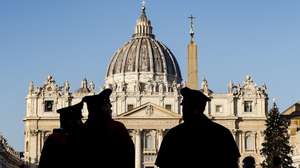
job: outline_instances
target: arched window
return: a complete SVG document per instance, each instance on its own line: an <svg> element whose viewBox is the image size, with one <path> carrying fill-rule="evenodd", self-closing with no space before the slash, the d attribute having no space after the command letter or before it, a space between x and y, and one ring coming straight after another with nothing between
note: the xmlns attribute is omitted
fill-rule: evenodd
<svg viewBox="0 0 300 168"><path fill-rule="evenodd" d="M247 132L245 135L245 150L254 150L255 148L255 141L254 136L250 133L252 132Z"/></svg>
<svg viewBox="0 0 300 168"><path fill-rule="evenodd" d="M248 156L244 158L242 162L243 162L243 167L252 167L250 168L255 167L256 162L255 164L255 158L251 156Z"/></svg>

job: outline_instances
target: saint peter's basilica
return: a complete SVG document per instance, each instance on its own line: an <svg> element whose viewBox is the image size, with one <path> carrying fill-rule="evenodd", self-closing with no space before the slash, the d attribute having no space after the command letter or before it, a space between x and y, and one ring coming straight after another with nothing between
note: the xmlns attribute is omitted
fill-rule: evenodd
<svg viewBox="0 0 300 168"><path fill-rule="evenodd" d="M156 40L150 20L146 15L146 9L143 5L141 13L137 20L133 34L129 41L116 51L107 67L107 71L103 88L111 88L113 92L110 98L112 103L113 118L125 124L135 144L135 160L136 168L155 168L154 164L159 147L164 135L171 127L175 126L181 122L181 108L180 103L182 98L180 94L180 89L185 85L198 90L197 73L197 66L196 61L189 60L189 73L186 85L183 81L180 69L175 56L169 48L161 42ZM230 81L226 87L227 93L216 93L210 88L206 79L201 82L199 87L212 101L207 104L205 114L214 121L223 125L232 132L241 154L241 160L245 157L250 155L254 157L258 164L262 159L259 154L263 140L263 133L268 104L268 100L267 89L265 85L260 86L256 85L252 77L248 75L241 82L235 83ZM57 84L53 76L49 75L42 86L35 86L33 82L30 82L28 92L26 99L26 112L24 120L25 130L24 146L25 160L29 163L38 164L41 151L45 140L51 132L53 128L59 127L59 116L56 112L57 109L78 103L85 96L99 93L93 82L86 79L82 80L81 87L71 93L70 84L66 80L62 87ZM197 60L197 45L192 37L188 45L188 59L193 59ZM83 114L86 120L88 110L84 109Z"/></svg>

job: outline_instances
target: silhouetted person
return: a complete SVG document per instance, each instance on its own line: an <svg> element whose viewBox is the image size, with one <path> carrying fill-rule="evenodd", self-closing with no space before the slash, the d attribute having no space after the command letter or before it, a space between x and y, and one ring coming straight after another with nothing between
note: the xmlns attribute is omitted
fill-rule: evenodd
<svg viewBox="0 0 300 168"><path fill-rule="evenodd" d="M203 114L206 104L210 99L201 92L196 90L192 90L188 88L181 89L181 94L183 97L182 106L182 110L184 123L178 125L168 131L163 140L155 164L161 168L233 168L238 168L238 158L241 156L231 133L228 129L218 124L213 122Z"/></svg>
<svg viewBox="0 0 300 168"><path fill-rule="evenodd" d="M244 158L243 161L243 168L255 168L255 160L252 156L248 156Z"/></svg>
<svg viewBox="0 0 300 168"><path fill-rule="evenodd" d="M78 143L79 137L83 128L82 117L81 111L83 104L82 102L78 103L78 104L57 110L60 115L60 128L56 129L53 129L53 133L49 135L44 144L41 155L39 164L38 168L60 168L73 167L74 163L79 154L78 151Z"/></svg>
<svg viewBox="0 0 300 168"><path fill-rule="evenodd" d="M88 118L85 124L85 128L86 150L84 156L86 167L91 168L95 168L99 167L104 168L134 168L135 164L134 145L125 126L121 123L112 119L112 112L111 108L112 106L110 102L109 97L112 91L111 89L104 89L100 94L92 96L87 96L83 98L83 101L87 103L88 113L89 111Z"/></svg>

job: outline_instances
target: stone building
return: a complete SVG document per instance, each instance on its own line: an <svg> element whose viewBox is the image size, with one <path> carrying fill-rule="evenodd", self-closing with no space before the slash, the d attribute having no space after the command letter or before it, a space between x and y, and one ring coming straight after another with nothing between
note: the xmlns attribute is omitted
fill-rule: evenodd
<svg viewBox="0 0 300 168"><path fill-rule="evenodd" d="M104 87L113 89L111 97L113 118L124 123L128 130L135 144L136 156L136 168L155 168L154 164L159 147L164 135L171 127L175 126L181 122L181 110L180 103L182 99L180 93L180 89L186 84L183 84L180 70L175 56L168 47L156 39L153 33L151 23L146 14L145 7L143 6L135 27L134 33L131 39L120 48L116 52L113 56L107 70ZM208 81L204 79L201 84L201 90L213 100L208 103L205 114L214 121L223 125L231 130L242 155L241 160L246 156L252 155L259 163L261 160L259 153L263 139L262 134L265 122L268 104L268 96L266 92L266 86L257 86L254 82L251 76L246 76L245 80L240 84L236 84L229 82L226 93L215 93L209 88ZM63 107L78 103L83 96L96 94L95 86L92 81L83 80L80 88L72 93L70 90L70 84L66 81L63 86L58 86L50 74L43 85L39 87L34 86L33 82L30 82L28 94L26 98L27 109L24 120L25 128L25 159L30 163L38 163L44 141L51 132L53 128L59 127L59 117L55 110ZM86 120L87 110L84 109L83 114Z"/></svg>
<svg viewBox="0 0 300 168"><path fill-rule="evenodd" d="M289 107L280 114L289 121L289 125L290 143L293 148L293 157L292 157L294 164L295 167L300 168L300 102L297 102Z"/></svg>
<svg viewBox="0 0 300 168"><path fill-rule="evenodd" d="M10 146L9 146L5 137L1 135L0 136L0 168L20 168L20 167L25 164L21 158L21 153L16 151Z"/></svg>

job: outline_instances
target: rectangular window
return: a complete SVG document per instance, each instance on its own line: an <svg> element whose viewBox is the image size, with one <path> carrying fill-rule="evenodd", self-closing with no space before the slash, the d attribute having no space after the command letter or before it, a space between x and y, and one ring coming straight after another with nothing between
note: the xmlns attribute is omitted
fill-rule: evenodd
<svg viewBox="0 0 300 168"><path fill-rule="evenodd" d="M128 104L127 107L127 111L131 111L134 107L134 105L132 104Z"/></svg>
<svg viewBox="0 0 300 168"><path fill-rule="evenodd" d="M252 112L252 101L245 101L244 104L244 112Z"/></svg>
<svg viewBox="0 0 300 168"><path fill-rule="evenodd" d="M248 151L253 151L255 148L254 143L255 145L255 140L253 136L254 135L247 134L246 132L245 139L245 149Z"/></svg>
<svg viewBox="0 0 300 168"><path fill-rule="evenodd" d="M165 110L166 109L170 111L172 111L172 105L170 104L166 104L165 106Z"/></svg>
<svg viewBox="0 0 300 168"><path fill-rule="evenodd" d="M144 149L150 151L148 150L153 150L155 148L154 143L154 138L150 132L147 132L144 136Z"/></svg>
<svg viewBox="0 0 300 168"><path fill-rule="evenodd" d="M216 105L216 113L222 113L223 111L222 105Z"/></svg>
<svg viewBox="0 0 300 168"><path fill-rule="evenodd" d="M44 103L44 111L47 112L52 112L53 110L53 100L46 100Z"/></svg>

